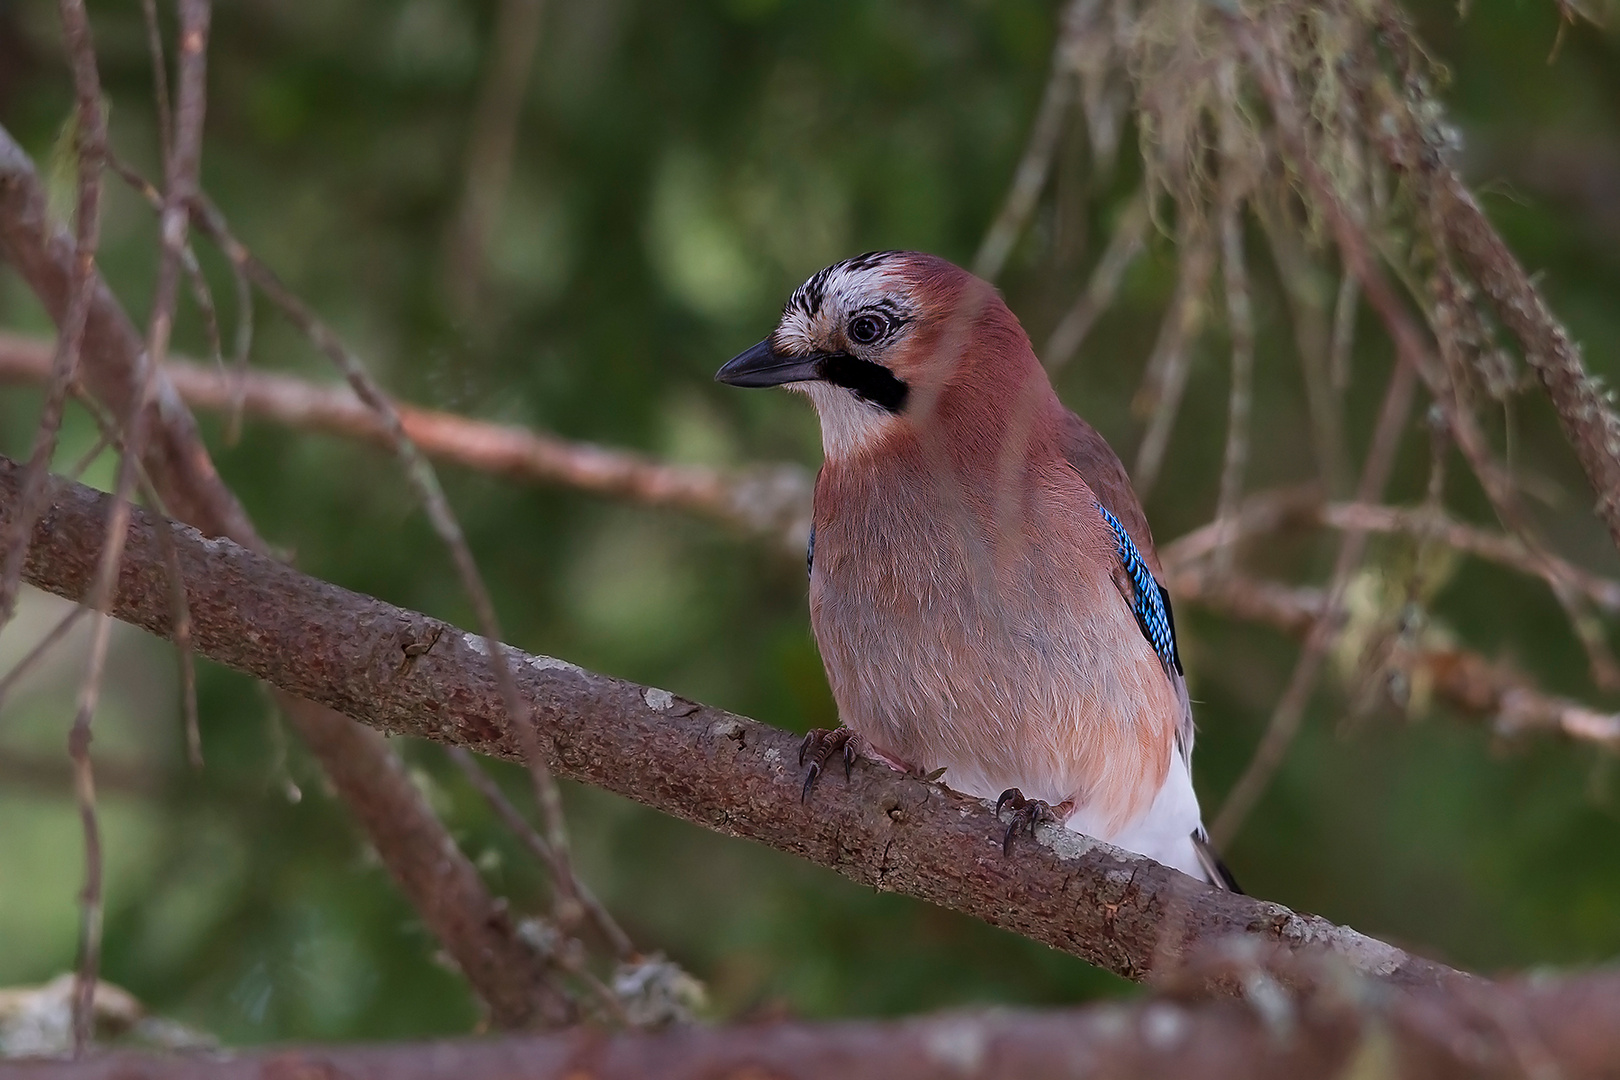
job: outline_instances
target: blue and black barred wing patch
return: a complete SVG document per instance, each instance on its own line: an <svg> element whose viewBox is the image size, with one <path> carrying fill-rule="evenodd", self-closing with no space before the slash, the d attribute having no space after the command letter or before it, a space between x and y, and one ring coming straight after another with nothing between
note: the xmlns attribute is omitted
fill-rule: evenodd
<svg viewBox="0 0 1620 1080"><path fill-rule="evenodd" d="M1176 642L1172 611L1167 591L1156 580L1129 534L1117 517L1099 503L1098 508L1114 535L1116 552L1125 575L1132 587L1131 603L1133 612L1144 635L1162 662L1167 672L1183 673Z"/></svg>

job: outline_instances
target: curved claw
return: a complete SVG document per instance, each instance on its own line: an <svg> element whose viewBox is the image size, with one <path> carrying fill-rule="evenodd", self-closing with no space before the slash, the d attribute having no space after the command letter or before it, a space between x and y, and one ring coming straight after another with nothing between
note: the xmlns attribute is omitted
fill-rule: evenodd
<svg viewBox="0 0 1620 1080"><path fill-rule="evenodd" d="M1023 821L1023 817L1015 816L1005 833L1002 846L1004 857L1009 856L1013 842Z"/></svg>
<svg viewBox="0 0 1620 1080"><path fill-rule="evenodd" d="M822 770L820 766L812 762L804 781L801 797L801 802L807 802L812 789Z"/></svg>
<svg viewBox="0 0 1620 1080"><path fill-rule="evenodd" d="M800 747L799 762L802 767L808 762L809 770L804 782L801 799L806 802L813 787L834 754L840 754L845 766L846 781L852 776L853 765L861 753L861 739L849 728L842 727L835 729L814 729L808 733Z"/></svg>
<svg viewBox="0 0 1620 1080"><path fill-rule="evenodd" d="M996 813L999 817L1004 806L1011 806L1014 812L1011 822L1005 832L1002 845L1004 856L1009 855L1015 838L1021 829L1034 836L1037 824L1044 822L1057 822L1061 820L1058 811L1041 799L1026 799L1018 788L1011 788L1001 794L996 805ZM1065 803L1062 808L1066 810L1069 804Z"/></svg>

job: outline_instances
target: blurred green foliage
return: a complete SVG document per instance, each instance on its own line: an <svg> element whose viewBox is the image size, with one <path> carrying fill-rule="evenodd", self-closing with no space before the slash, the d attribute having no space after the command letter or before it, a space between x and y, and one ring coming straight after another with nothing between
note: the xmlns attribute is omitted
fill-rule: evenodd
<svg viewBox="0 0 1620 1080"><path fill-rule="evenodd" d="M469 121L492 46L494 4L447 0L290 4L245 0L216 10L203 180L243 237L332 322L402 399L692 461L819 460L814 420L800 400L715 387L712 370L767 331L790 288L824 263L867 248L922 247L966 263L1001 200L1045 79L1056 5L1037 0L886 2L549 0L483 290L471 316L446 302L445 248L463 186ZM207 769L184 766L172 654L158 642L121 633L97 732L108 856L105 974L152 1006L232 1041L420 1035L468 1030L477 1010L256 685L204 663L199 688ZM1375 716L1349 724L1341 695L1320 693L1292 757L1228 857L1248 889L1475 969L1593 962L1620 954L1620 803L1613 757L1546 738L1500 747L1474 722ZM665 949L710 984L718 1014L894 1014L971 1002L1056 1003L1129 990L1072 958L905 898L875 895L785 855L717 837L600 792L570 786L567 801L584 873L644 947ZM445 478L515 643L798 729L836 721L806 620L802 564L700 521L446 469ZM1607 378L1620 371L1620 36L1586 27L1568 31L1553 64L1557 6L1532 0L1458 14L1439 1L1418 10L1421 32L1456 78L1446 93L1488 207ZM471 626L450 566L390 461L372 449L250 422L235 445L213 416L203 424L222 471L267 535L308 572ZM43 980L72 965L81 856L62 750L83 643L60 653L0 712L0 985ZM1198 785L1211 811L1244 765L1295 654L1277 634L1186 610L1181 632L1200 723ZM1084 282L1135 172L1129 134L1115 175L1097 176L1078 137L1064 142L1054 185L1003 284L1038 343ZM1464 563L1436 599L1435 615L1461 639L1563 691L1599 702L1560 610L1539 583ZM1173 283L1174 250L1159 236L1058 388L1129 456L1143 426L1128 406ZM51 3L0 0L0 121L46 162L72 106ZM1495 419L1559 549L1609 574L1620 568L1547 406L1532 394ZM1162 540L1208 520L1214 504L1227 387L1220 335L1199 350L1184 411L1149 510ZM1269 267L1257 267L1260 341L1252 488L1310 478L1310 444L1292 339ZM138 4L92 5L116 149L148 173L158 172L150 74ZM430 746L397 743L464 846L520 909L543 902L541 875ZM156 226L138 199L109 183L101 265L133 315L149 305ZM1363 447L1391 350L1364 316L1348 405L1353 446ZM287 324L260 311L255 363L333 378ZM40 394L8 389L0 399L0 450L26 453ZM49 325L15 276L0 270L0 326L46 333ZM0 644L7 667L60 610L34 595ZM1414 423L1393 497L1420 496L1429 450ZM1321 574L1332 538L1296 544L1275 568ZM87 420L71 415L60 455L64 468L94 442ZM197 356L207 348L194 307L183 307L176 345ZM225 320L235 318L223 260L202 250ZM1457 478L1452 503L1488 521L1477 487ZM87 476L109 483L105 458Z"/></svg>

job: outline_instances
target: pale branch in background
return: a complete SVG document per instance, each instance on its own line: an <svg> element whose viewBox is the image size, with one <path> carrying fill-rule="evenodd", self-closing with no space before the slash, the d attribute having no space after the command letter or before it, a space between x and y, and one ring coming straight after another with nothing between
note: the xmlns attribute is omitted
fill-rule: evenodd
<svg viewBox="0 0 1620 1080"><path fill-rule="evenodd" d="M556 772L611 791L726 835L748 838L801 856L876 889L904 893L968 914L1081 957L1125 977L1139 979L1177 967L1202 944L1236 935L1274 943L1287 950L1334 955L1356 970L1400 986L1434 985L1459 977L1450 969L1333 923L1252 898L1209 889L1185 875L1066 830L1045 827L1012 858L1002 854L1001 833L988 804L870 763L858 763L847 783L827 782L805 801L796 755L800 737L670 694L504 646ZM174 539L190 603L197 652L391 734L412 735L521 762L524 742L512 729L481 638L427 617L319 581L256 552L179 528ZM51 511L34 531L24 580L72 600L88 588L106 523L108 496L62 480L54 486ZM133 519L115 613L161 636L170 631L169 583L158 531L166 523L140 512ZM0 515L12 504L21 468L0 458Z"/></svg>
<svg viewBox="0 0 1620 1080"><path fill-rule="evenodd" d="M1222 543L1238 544L1258 536L1294 528L1317 526L1435 539L1452 549L1545 580L1553 576L1569 582L1596 606L1609 615L1620 614L1620 582L1599 576L1558 558L1539 559L1513 536L1460 522L1443 513L1425 509L1353 503L1325 503L1313 487L1258 493L1248 498L1230 524L1231 532L1223 537L1219 523L1211 523L1168 543L1162 555L1167 566L1186 566L1213 554Z"/></svg>
<svg viewBox="0 0 1620 1080"><path fill-rule="evenodd" d="M556 484L654 506L666 506L711 518L772 540L795 557L802 556L809 525L810 474L802 467L784 464L727 470L673 464L623 450L567 440L524 427L487 422L401 403L397 407L404 431L425 454L483 472L529 482ZM285 374L254 370L226 373L198 363L176 359L166 365L166 376L190 407L222 413L234 409L299 430L325 432L388 447L384 423L346 386L323 385ZM48 341L0 332L0 381L38 382L49 376L51 347Z"/></svg>
<svg viewBox="0 0 1620 1080"><path fill-rule="evenodd" d="M1386 659L1389 667L1407 675L1414 689L1409 704L1416 708L1422 691L1461 713L1489 720L1498 734L1516 736L1534 732L1554 733L1620 753L1620 714L1601 712L1579 702L1544 692L1502 663L1493 663L1476 652L1445 644L1420 643L1397 651ZM1208 574L1197 567L1170 569L1167 584L1177 598L1233 619L1264 624L1297 636L1306 636L1325 610L1326 597L1322 589L1242 576Z"/></svg>

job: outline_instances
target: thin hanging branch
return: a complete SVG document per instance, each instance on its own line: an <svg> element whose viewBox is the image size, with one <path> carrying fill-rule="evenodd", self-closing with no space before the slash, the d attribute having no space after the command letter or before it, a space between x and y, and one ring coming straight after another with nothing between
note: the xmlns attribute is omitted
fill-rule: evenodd
<svg viewBox="0 0 1620 1080"><path fill-rule="evenodd" d="M497 1026L511 1028L569 1023L577 1012L546 961L520 935L503 905L491 896L472 863L457 847L382 738L325 707L277 691L277 703L311 749L392 876L483 1001ZM173 512L214 536L228 536L262 551L265 544L214 469L190 413L163 372L158 372L149 410L154 414L144 462L162 499ZM73 261L73 246L47 216L44 190L31 160L0 127L0 252L21 274L59 325L66 318ZM93 278L81 368L86 388L116 414L125 411L139 390L143 344L99 274Z"/></svg>
<svg viewBox="0 0 1620 1080"><path fill-rule="evenodd" d="M189 220L187 206L196 189L206 97L206 49L211 13L210 0L181 0L179 7L178 91L171 153L165 163L165 190L160 224L161 244L153 306L137 389L122 419L123 445L105 542L87 603L95 611L89 653L67 746L75 770L75 789L85 841L86 878L81 900L80 954L73 994L74 1052L83 1055L93 1036L93 997L99 976L102 911L102 853L90 748L93 720L100 695L111 629L110 602L123 554L123 543L146 440L149 402L169 344ZM86 56L75 63L95 66L87 25L81 29ZM84 19L82 5L69 17L70 4L64 6L64 18Z"/></svg>
<svg viewBox="0 0 1620 1080"><path fill-rule="evenodd" d="M0 533L0 630L14 614L24 539L39 508L40 493L56 444L69 387L77 375L79 358L84 345L95 280L95 260L99 241L102 176L107 150L107 135L91 30L82 0L62 0L59 6L64 40L73 75L75 94L73 129L77 176L74 241L69 279L64 283L62 313L50 368L46 394L29 459L29 483L23 491L24 512L17 520L18 534Z"/></svg>

